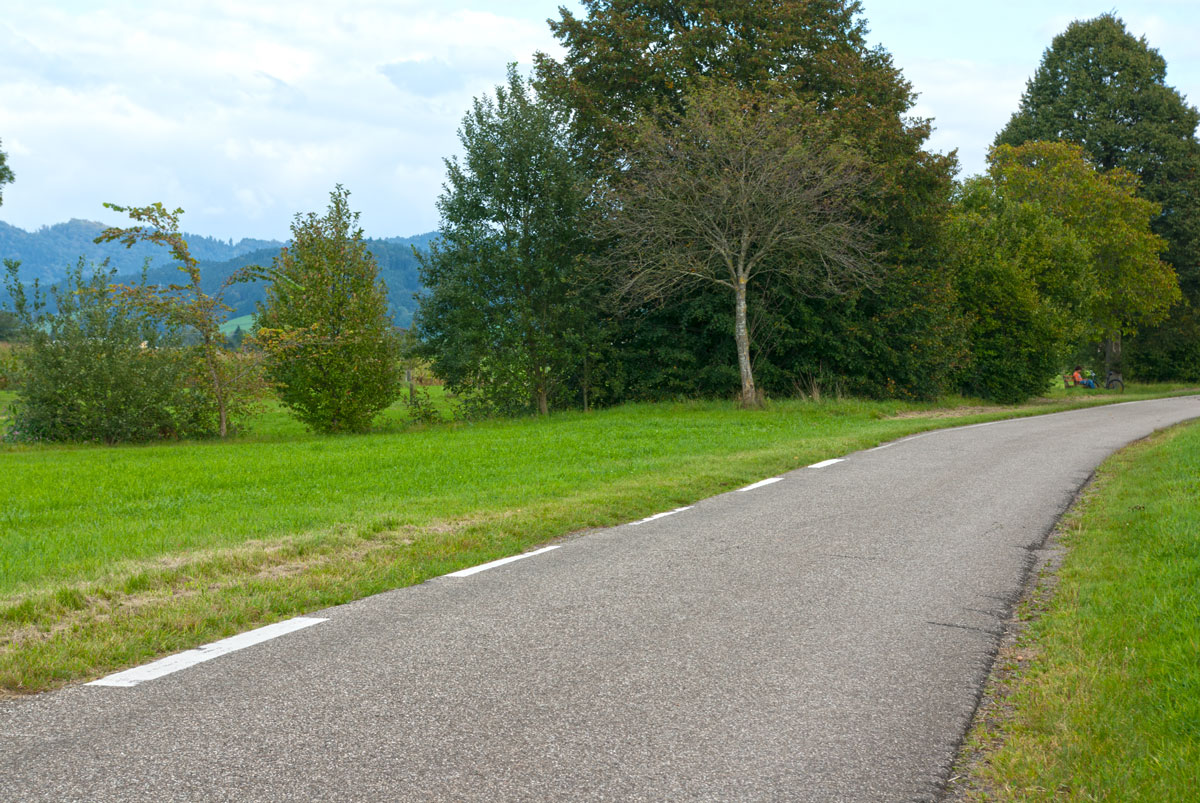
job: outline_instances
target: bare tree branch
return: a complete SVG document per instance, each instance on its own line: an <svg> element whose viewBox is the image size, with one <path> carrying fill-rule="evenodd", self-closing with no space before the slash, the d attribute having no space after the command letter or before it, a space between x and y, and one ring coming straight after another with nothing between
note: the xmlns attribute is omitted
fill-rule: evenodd
<svg viewBox="0 0 1200 803"><path fill-rule="evenodd" d="M780 275L799 292L812 297L834 295L877 281L879 269L873 253L871 227L858 211L863 197L872 191L872 179L856 157L839 143L814 109L796 101L766 100L720 86L689 95L686 112L663 128L649 120L637 130L636 144L625 154L626 171L611 185L601 230L615 245L605 258L618 295L628 307L662 301L704 284L718 284L733 291L743 405L758 404L750 358L750 334L746 319L747 285L767 274Z"/></svg>

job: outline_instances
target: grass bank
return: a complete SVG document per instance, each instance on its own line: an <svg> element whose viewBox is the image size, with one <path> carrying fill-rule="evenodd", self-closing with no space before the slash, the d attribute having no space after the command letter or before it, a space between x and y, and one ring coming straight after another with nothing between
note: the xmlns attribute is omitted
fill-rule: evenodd
<svg viewBox="0 0 1200 803"><path fill-rule="evenodd" d="M999 694L984 703L991 715L980 718L967 740L968 750L979 750L960 798L977 801L1195 801L1200 787L1200 424L1164 432L1115 456L1101 468L1093 485L1059 530L1066 555L1053 581L1053 593L1034 593L1033 621L998 661L1003 681Z"/></svg>
<svg viewBox="0 0 1200 803"><path fill-rule="evenodd" d="M767 410L746 412L724 402L633 405L586 414L566 413L539 419L411 426L399 407L389 413L382 432L361 436L324 437L306 434L277 410L267 412L236 441L121 447L81 446L0 446L0 691L35 691L98 675L286 617L430 578L450 571L518 552L567 532L628 521L812 462L936 427L1161 395L1171 389L1132 389L1123 396L1073 393L1017 408L855 401L775 402Z"/></svg>

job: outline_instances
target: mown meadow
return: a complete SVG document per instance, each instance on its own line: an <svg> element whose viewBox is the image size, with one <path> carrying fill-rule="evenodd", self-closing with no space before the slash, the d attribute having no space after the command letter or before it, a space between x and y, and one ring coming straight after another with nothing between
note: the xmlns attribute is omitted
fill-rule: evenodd
<svg viewBox="0 0 1200 803"><path fill-rule="evenodd" d="M278 408L269 407L233 440L130 446L8 444L0 447L0 685L7 692L33 691L92 676L293 615L409 584L520 551L571 532L628 521L785 471L929 428L1179 392L1179 387L1132 387L1124 395L1057 390L1049 397L1021 407L982 407L957 398L936 404L850 400L777 401L756 412L739 409L731 401L632 405L546 417L423 425L408 423L405 405L391 407L370 435L310 435ZM434 387L435 403L447 408Z"/></svg>

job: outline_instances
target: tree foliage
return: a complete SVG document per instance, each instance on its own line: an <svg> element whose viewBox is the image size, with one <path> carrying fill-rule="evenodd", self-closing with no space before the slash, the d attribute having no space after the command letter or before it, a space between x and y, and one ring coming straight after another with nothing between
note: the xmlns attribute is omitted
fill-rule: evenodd
<svg viewBox="0 0 1200 803"><path fill-rule="evenodd" d="M617 291L639 304L669 299L697 284L717 285L730 291L734 304L733 324L744 407L759 404L752 368L747 300L751 283L761 290L774 281L790 284L800 297L834 295L875 278L869 230L856 210L871 182L854 157L836 144L812 108L793 100L770 100L716 86L688 95L685 112L664 127L648 117L638 128L634 144L623 156L628 168L618 179L604 224L616 243L608 258L617 270Z"/></svg>
<svg viewBox="0 0 1200 803"><path fill-rule="evenodd" d="M241 272L229 276L213 294L206 292L199 262L191 254L188 242L179 230L180 208L169 212L160 202L146 207L127 207L106 203L107 208L128 214L131 219L144 225L108 228L96 238L97 243L120 242L128 248L144 242L166 247L177 262L177 270L184 274L186 282L161 286L142 283L117 287L128 304L150 318L178 330L195 334L198 341L191 349L195 359L195 369L217 411L219 437L227 437L232 422L246 414L260 390L256 366L244 360L231 360L224 352L225 337L219 330L230 309L222 299L226 289L246 278Z"/></svg>
<svg viewBox="0 0 1200 803"><path fill-rule="evenodd" d="M0 342L13 340L17 337L20 330L19 320L15 314L7 310L0 310Z"/></svg>
<svg viewBox="0 0 1200 803"><path fill-rule="evenodd" d="M1090 291L1080 312L1094 340L1108 339L1118 343L1120 336L1161 320L1181 296L1173 268L1159 259L1167 244L1149 228L1159 206L1138 196L1138 179L1120 167L1100 172L1088 161L1081 147L1061 142L1030 142L1018 147L1000 145L991 154L991 173L1002 194L1013 201L1035 202L1070 228L1088 246L1092 264Z"/></svg>
<svg viewBox="0 0 1200 803"><path fill-rule="evenodd" d="M589 352L596 342L597 312L581 279L581 259L588 247L584 216L590 202L591 187L568 143L567 115L532 92L511 66L506 85L496 88L495 97L476 98L459 131L464 157L447 160L447 185L437 204L441 214L440 239L422 259L421 279L426 289L416 323L435 371L459 394L479 394L487 404L499 410L548 412L552 399L566 392L569 380L578 373L584 383Z"/></svg>
<svg viewBox="0 0 1200 803"><path fill-rule="evenodd" d="M805 373L832 372L871 393L928 397L941 391L957 360L959 328L952 287L940 254L941 229L949 206L955 157L927 153L922 147L930 132L929 122L908 116L915 96L885 50L866 45L867 32L859 3L834 0L750 0L744 3L690 0L651 4L626 0L588 0L581 18L566 11L550 26L567 50L562 60L537 55L538 88L573 110L573 130L591 169L600 176L617 176L626 165L619 157L646 118L667 126L685 112L688 96L706 83L812 105L875 178L875 191L858 210L869 220L886 280L831 301L804 297L777 286L773 304L758 303L764 337L755 363L773 391L785 391ZM721 374L737 381L736 351L711 348L728 330L729 321L702 318L721 304L717 287L678 304L623 319L615 338L629 389L644 397L715 391L709 382ZM649 365L671 353L672 363Z"/></svg>
<svg viewBox="0 0 1200 803"><path fill-rule="evenodd" d="M113 270L100 267L87 272L81 258L62 286L50 289L55 312L48 311L45 297L35 284L30 297L19 281L17 262L8 260L6 281L22 331L21 344L16 348L17 396L9 438L25 440L124 442L173 437L198 437L213 434L217 425L216 412L203 384L197 384L192 362L181 345L179 328L165 325L145 309L127 304L127 298L112 291Z"/></svg>
<svg viewBox="0 0 1200 803"><path fill-rule="evenodd" d="M1134 341L1140 370L1162 380L1178 374L1180 366L1192 365L1190 378L1200 378L1200 284L1200 142L1196 135L1200 112L1166 83L1166 61L1144 38L1134 38L1121 20L1110 12L1090 20L1073 22L1063 33L1055 37L1022 97L1020 108L997 137L997 144L1018 145L1031 140L1065 140L1079 144L1094 164L1104 171L1122 167L1140 180L1139 195L1159 205L1151 229L1168 242L1163 257L1177 272L1187 304L1175 307L1170 320L1145 328Z"/></svg>
<svg viewBox="0 0 1200 803"><path fill-rule="evenodd" d="M581 140L601 150L623 147L627 135L645 116L678 115L684 111L686 94L704 81L759 93L773 86L781 93L805 95L823 110L890 121L894 129L898 117L912 104L911 87L903 81L885 50L866 46L867 31L858 0L750 0L738 3L704 0L647 3L636 0L583 0L586 17L579 18L562 8L560 20L551 20L551 30L568 51L560 63L541 53L536 58L540 86L550 95L570 99Z"/></svg>
<svg viewBox="0 0 1200 803"><path fill-rule="evenodd" d="M3 202L3 188L5 184L11 183L14 179L14 175L7 163L7 157L4 151L0 149L0 206Z"/></svg>
<svg viewBox="0 0 1200 803"><path fill-rule="evenodd" d="M331 194L329 208L323 217L312 213L294 218L291 244L280 251L267 275L272 279L265 300L258 306L256 340L267 353L267 370L283 403L305 424L321 432L360 432L368 429L374 417L398 398L401 387L399 340L387 314L386 291L378 281L378 270L358 224L358 213L350 212L347 191L339 185Z"/></svg>
<svg viewBox="0 0 1200 803"><path fill-rule="evenodd" d="M1044 391L1048 380L1059 368L1087 330L1084 318L1095 284L1095 268L1089 247L1081 236L1035 201L1022 201L1007 197L991 175L968 180L958 195L946 236L957 282L959 304L966 314L970 356L959 375L963 392L1003 403L1018 403Z"/></svg>

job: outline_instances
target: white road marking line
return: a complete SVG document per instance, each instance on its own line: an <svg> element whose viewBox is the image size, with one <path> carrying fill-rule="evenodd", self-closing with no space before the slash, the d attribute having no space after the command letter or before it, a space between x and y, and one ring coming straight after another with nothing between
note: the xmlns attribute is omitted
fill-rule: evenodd
<svg viewBox="0 0 1200 803"><path fill-rule="evenodd" d="M695 506L685 506L667 512L659 513L635 522L631 522L629 526L636 526L684 511L691 509Z"/></svg>
<svg viewBox="0 0 1200 803"><path fill-rule="evenodd" d="M844 461L844 458L836 458L823 461L813 464L807 467L809 468L821 468L829 466Z"/></svg>
<svg viewBox="0 0 1200 803"><path fill-rule="evenodd" d="M512 556L451 573L444 576L458 578L465 577L503 565L547 552L559 548L558 544L518 555Z"/></svg>
<svg viewBox="0 0 1200 803"><path fill-rule="evenodd" d="M952 431L956 429L961 430L986 426L998 423L1004 423L1002 419L997 421L993 421L983 422L971 425L967 425L959 427L951 428L947 430L941 430L944 431ZM1016 419L1007 419L1011 421Z"/></svg>
<svg viewBox="0 0 1200 803"><path fill-rule="evenodd" d="M298 617L263 627L158 660L148 664L113 674L87 684L93 686L129 687L170 674L213 659L325 621L325 618Z"/></svg>
<svg viewBox="0 0 1200 803"><path fill-rule="evenodd" d="M772 484L776 482L781 481L784 477L773 477L757 482L745 487L738 489L738 492L744 492L749 491Z"/></svg>
<svg viewBox="0 0 1200 803"><path fill-rule="evenodd" d="M876 451L892 447L893 446L900 441L894 441L872 448L867 451Z"/></svg>

